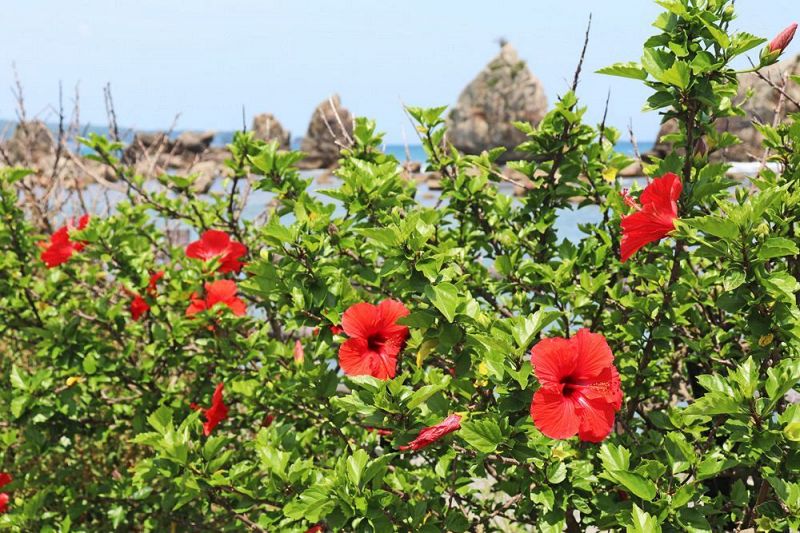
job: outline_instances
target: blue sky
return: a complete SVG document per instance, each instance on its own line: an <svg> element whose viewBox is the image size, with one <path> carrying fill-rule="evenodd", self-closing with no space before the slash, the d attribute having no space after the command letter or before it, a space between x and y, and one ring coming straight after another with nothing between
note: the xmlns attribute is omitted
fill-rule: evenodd
<svg viewBox="0 0 800 533"><path fill-rule="evenodd" d="M10 88L13 82L11 62L15 62L24 87L28 112L48 119L48 106L57 102L59 80L63 83L68 107L76 82L80 88L82 121L105 124L102 86L110 81L120 124L143 129L167 128L179 111L178 128L228 130L240 128L242 104L248 115L270 110L295 135L303 135L314 107L334 91L341 95L344 105L355 113L376 119L390 142L402 142L404 134L414 136L401 108L401 102L418 106L453 105L461 90L497 51L497 37L509 39L544 84L550 101L565 91L577 61L588 15L594 13L593 30L579 96L590 109L589 118L599 122L607 92L611 89L610 123L623 129L631 119L638 139L654 139L659 123L658 115L640 113L648 91L636 82L597 75L592 71L617 61L638 59L643 41L655 31L649 26L661 9L650 0L506 0L502 2L409 0L401 2L300 0L168 1L33 0L6 5L3 44L0 50L0 85ZM798 0L739 0L736 27L768 38L800 17ZM9 89L0 93L0 118L14 117L14 101Z"/></svg>

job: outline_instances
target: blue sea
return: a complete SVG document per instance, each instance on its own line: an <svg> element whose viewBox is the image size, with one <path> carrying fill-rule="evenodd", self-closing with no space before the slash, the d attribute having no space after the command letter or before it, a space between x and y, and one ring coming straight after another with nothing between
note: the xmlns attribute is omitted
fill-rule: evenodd
<svg viewBox="0 0 800 533"><path fill-rule="evenodd" d="M408 159L412 161L426 161L426 155L421 145L409 145L406 150L406 145L390 144L384 145L384 152L395 156L400 161L404 161ZM616 147L618 151L630 156L634 156L634 148L632 143L628 141L620 141ZM637 144L641 154L648 151L653 147L653 142L642 142Z"/></svg>

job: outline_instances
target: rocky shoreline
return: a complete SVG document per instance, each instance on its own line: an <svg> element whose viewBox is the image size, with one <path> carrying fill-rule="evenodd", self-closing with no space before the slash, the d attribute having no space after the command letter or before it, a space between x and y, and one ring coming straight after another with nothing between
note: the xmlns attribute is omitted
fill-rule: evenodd
<svg viewBox="0 0 800 533"><path fill-rule="evenodd" d="M500 162L521 157L514 150L526 137L511 124L515 121L525 121L537 125L547 112L547 101L542 84L509 43L501 43L501 50L463 91L447 117L448 140L462 152L476 154L490 147L502 146L508 149ZM795 104L800 98L800 85L782 83L789 76L800 74L800 55L766 69L761 75L750 73L741 75L742 86L736 102L743 105L746 115L718 122L718 130L733 133L742 139L742 143L714 153L713 159L732 161L760 161L763 157L761 137L752 122L770 123L784 119L788 114L800 111ZM174 137L165 132L137 132L123 152L122 161L146 178L156 178L166 173L198 176L193 185L200 192L208 191L215 180L226 175L225 161L229 155L226 147L214 145L215 132L187 132ZM66 187L82 187L93 182L112 184L116 178L109 166L79 155L74 147L67 148L65 139L58 139L43 121L27 121L19 124L9 139L0 143L0 164L32 167L42 182L57 176ZM315 108L300 147L307 156L297 164L304 170L335 168L341 149L352 144L353 114L343 106L339 95L333 94ZM258 139L278 142L281 148L288 149L292 141L291 134L272 113L261 113L252 118L251 130ZM440 180L436 173L425 172L421 162L408 161L403 164L403 171L408 177L436 189ZM675 122L669 121L662 125L656 146L642 158L660 157L669 152L668 136L676 130ZM642 163L637 161L619 174L623 177L634 177L643 175ZM503 172L521 184L520 191L525 191L527 180L505 168ZM789 97L781 97L782 86Z"/></svg>

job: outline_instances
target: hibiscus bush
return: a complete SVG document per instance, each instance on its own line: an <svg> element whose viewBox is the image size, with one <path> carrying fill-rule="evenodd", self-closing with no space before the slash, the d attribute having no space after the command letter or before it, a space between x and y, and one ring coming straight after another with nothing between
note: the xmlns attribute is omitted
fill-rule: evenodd
<svg viewBox="0 0 800 533"><path fill-rule="evenodd" d="M193 192L194 176L167 175L150 184L124 163L122 144L96 135L83 140L123 191L109 212L93 209L81 190L71 211L48 217L54 187L35 182L25 168L0 170L0 471L0 527L28 531L581 531L585 530L670 531L792 530L800 526L800 470L799 344L800 123L756 124L765 139L765 166L747 183L730 179L715 154L738 139L715 128L716 120L740 115L735 67L748 51L757 54L754 70L775 62L791 40L792 28L771 43L732 28L732 0L662 0L663 12L639 62L615 64L602 71L644 82L653 91L646 106L679 123L672 154L644 165L645 180L627 190L617 175L632 160L614 149L620 133L605 124L589 126L573 89L562 95L540 125L517 124L527 137L511 178L495 164L502 148L468 156L448 145L442 109L408 109L442 189L432 201L424 198L397 160L381 151L382 138L371 121L357 118L352 136L343 135L337 180L326 189L294 168L303 155L239 132L230 146L229 177L208 196ZM576 209L587 218L567 237L559 220ZM508 180L526 189L517 199L508 194Z"/></svg>

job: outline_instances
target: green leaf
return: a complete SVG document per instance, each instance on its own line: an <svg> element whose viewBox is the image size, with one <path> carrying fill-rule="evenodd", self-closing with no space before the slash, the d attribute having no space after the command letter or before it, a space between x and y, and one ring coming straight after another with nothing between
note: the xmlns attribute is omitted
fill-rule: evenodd
<svg viewBox="0 0 800 533"><path fill-rule="evenodd" d="M631 62L625 63L617 63L607 67L602 68L596 71L596 73L600 74L643 80L647 80L647 72L643 69L639 63Z"/></svg>
<svg viewBox="0 0 800 533"><path fill-rule="evenodd" d="M20 417L24 411L31 397L26 394L21 395L13 398L10 405L10 410L12 415L15 419Z"/></svg>
<svg viewBox="0 0 800 533"><path fill-rule="evenodd" d="M85 373L90 375L95 373L97 369L97 364L96 360L91 353L86 355L82 362L82 367Z"/></svg>
<svg viewBox="0 0 800 533"><path fill-rule="evenodd" d="M361 228L354 231L370 240L388 247L396 247L399 243L399 237L396 229L392 228Z"/></svg>
<svg viewBox="0 0 800 533"><path fill-rule="evenodd" d="M361 480L361 476L364 469L369 460L368 454L363 449L357 449L347 460L347 475L353 485L359 488Z"/></svg>
<svg viewBox="0 0 800 533"><path fill-rule="evenodd" d="M684 409L684 413L688 415L704 415L709 416L723 414L736 414L742 412L742 407L737 399L720 392L709 392Z"/></svg>
<svg viewBox="0 0 800 533"><path fill-rule="evenodd" d="M730 55L731 58L744 53L766 42L766 39L758 37L746 32L739 32L734 35L731 46Z"/></svg>
<svg viewBox="0 0 800 533"><path fill-rule="evenodd" d="M712 15L706 12L707 13L702 13L699 19L710 33L715 41L723 48L728 48L731 44L730 39L725 31L716 26L710 19Z"/></svg>
<svg viewBox="0 0 800 533"><path fill-rule="evenodd" d="M610 472L620 470L628 470L630 465L630 453L625 447L611 443L604 443L601 447L599 454L598 454L603 464L604 469Z"/></svg>
<svg viewBox="0 0 800 533"><path fill-rule="evenodd" d="M647 501L651 501L655 498L657 491L656 485L651 481L638 474L628 471L618 470L609 472L615 479L631 493Z"/></svg>
<svg viewBox="0 0 800 533"><path fill-rule="evenodd" d="M790 273L782 271L774 272L767 278L760 280L768 291L776 300L791 304L795 304L795 294L800 288L800 283Z"/></svg>
<svg viewBox="0 0 800 533"><path fill-rule="evenodd" d="M488 419L469 421L463 422L458 435L470 445L481 453L493 453L504 439L503 435L499 426L494 420Z"/></svg>
<svg viewBox="0 0 800 533"><path fill-rule="evenodd" d="M442 383L433 385L426 385L415 391L407 404L408 410L414 409L427 400L436 393L443 389L447 385L448 381Z"/></svg>
<svg viewBox="0 0 800 533"><path fill-rule="evenodd" d="M552 463L547 467L546 473L548 481L553 484L557 484L560 483L566 479L567 471L567 465L563 462L558 462Z"/></svg>
<svg viewBox="0 0 800 533"><path fill-rule="evenodd" d="M626 533L661 533L661 527L656 517L653 516L644 511L634 503L633 506L631 516L631 523L626 526Z"/></svg>
<svg viewBox="0 0 800 533"><path fill-rule="evenodd" d="M686 437L681 433L675 432L671 432L666 435L664 443L667 453L671 460L671 468L673 474L682 472L688 469L694 463L696 458L694 450L691 445L687 442Z"/></svg>
<svg viewBox="0 0 800 533"><path fill-rule="evenodd" d="M172 410L164 406L161 406L154 412L147 419L151 426L159 433L165 433L170 426L172 426L172 418L173 414Z"/></svg>
<svg viewBox="0 0 800 533"><path fill-rule="evenodd" d="M320 518L325 516L335 508L335 501L329 497L330 493L330 488L322 485L316 485L307 489L296 499L284 506L283 512L285 516L294 520L305 519L311 522L317 522Z"/></svg>
<svg viewBox="0 0 800 533"><path fill-rule="evenodd" d="M760 247L757 254L757 258L761 260L766 260L778 257L798 255L799 252L797 244L792 240L782 237L770 237Z"/></svg>
<svg viewBox="0 0 800 533"><path fill-rule="evenodd" d="M16 365L12 365L12 368L10 374L10 379L12 387L22 390L27 390L27 384L24 378L19 369Z"/></svg>
<svg viewBox="0 0 800 533"><path fill-rule="evenodd" d="M739 230L737 225L731 220L715 216L705 216L703 217L697 217L683 220L682 222L701 231L706 234L730 241L735 241L739 236Z"/></svg>
<svg viewBox="0 0 800 533"><path fill-rule="evenodd" d="M800 421L795 421L797 422L792 422L786 425L783 431L785 438L793 442L800 442Z"/></svg>
<svg viewBox="0 0 800 533"><path fill-rule="evenodd" d="M461 301L458 288L452 284L447 282L443 282L436 285L429 285L425 287L425 291L426 295L431 302L444 316L448 322L452 323L455 317L457 309Z"/></svg>
<svg viewBox="0 0 800 533"><path fill-rule="evenodd" d="M657 78L664 83L675 86L681 89L685 89L688 88L690 81L690 68L688 64L682 61L675 61L670 68L662 72L661 77Z"/></svg>
<svg viewBox="0 0 800 533"><path fill-rule="evenodd" d="M656 3L669 11L673 14L679 16L683 16L688 14L687 9L683 2L679 0L656 0Z"/></svg>

